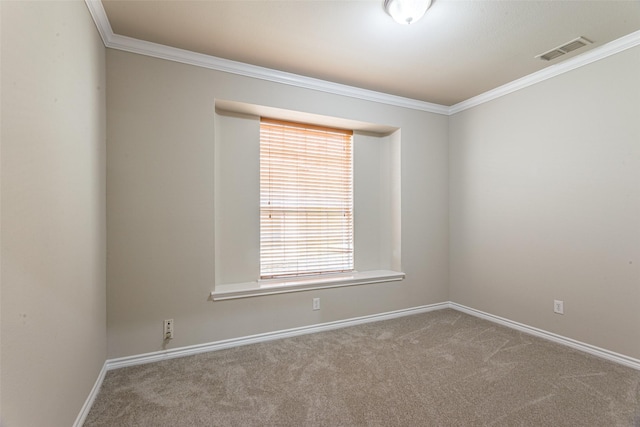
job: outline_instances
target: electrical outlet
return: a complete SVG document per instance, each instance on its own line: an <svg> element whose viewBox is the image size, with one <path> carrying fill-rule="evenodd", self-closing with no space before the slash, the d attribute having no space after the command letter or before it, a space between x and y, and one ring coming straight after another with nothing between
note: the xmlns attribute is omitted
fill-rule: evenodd
<svg viewBox="0 0 640 427"><path fill-rule="evenodd" d="M312 309L315 310L320 310L320 298L313 298Z"/></svg>
<svg viewBox="0 0 640 427"><path fill-rule="evenodd" d="M564 314L563 300L554 300L554 313L559 314Z"/></svg>
<svg viewBox="0 0 640 427"><path fill-rule="evenodd" d="M174 337L174 320L172 319L168 319L164 320L164 339L166 340L175 338Z"/></svg>

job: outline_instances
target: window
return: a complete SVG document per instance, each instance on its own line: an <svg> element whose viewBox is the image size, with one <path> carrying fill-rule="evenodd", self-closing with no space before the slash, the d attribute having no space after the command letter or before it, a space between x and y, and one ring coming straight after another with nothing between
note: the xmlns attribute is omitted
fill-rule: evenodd
<svg viewBox="0 0 640 427"><path fill-rule="evenodd" d="M354 269L352 132L349 131L262 118L260 122L260 275L261 279L350 271Z"/></svg>
<svg viewBox="0 0 640 427"><path fill-rule="evenodd" d="M323 289L401 281L405 278L401 263L401 129L381 124L252 104L217 99L215 103L214 176L214 289L210 295L214 301ZM301 138L305 145L287 146L297 138ZM317 242L309 238L315 231L323 240ZM324 162L324 168L318 172L315 164ZM315 194L317 188L327 188L326 193ZM312 123L332 129L299 124Z"/></svg>

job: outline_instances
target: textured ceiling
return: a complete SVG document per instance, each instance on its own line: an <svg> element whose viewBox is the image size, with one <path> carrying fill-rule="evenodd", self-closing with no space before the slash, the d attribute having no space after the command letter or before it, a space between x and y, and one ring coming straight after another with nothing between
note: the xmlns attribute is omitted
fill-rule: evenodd
<svg viewBox="0 0 640 427"><path fill-rule="evenodd" d="M146 1L102 0L103 5L114 33L213 56L404 97L450 106L597 47L640 29L640 1L529 0L515 1L471 1L435 0L423 19L410 26L398 25L383 11L382 0L344 1L340 0L190 1ZM580 36L584 36L595 43L549 62L538 60L535 56Z"/></svg>

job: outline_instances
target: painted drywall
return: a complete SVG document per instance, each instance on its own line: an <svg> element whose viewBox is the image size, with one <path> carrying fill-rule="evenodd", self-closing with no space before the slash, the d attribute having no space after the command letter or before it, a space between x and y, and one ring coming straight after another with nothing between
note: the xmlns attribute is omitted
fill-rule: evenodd
<svg viewBox="0 0 640 427"><path fill-rule="evenodd" d="M216 110L214 125L216 129L214 153L215 261L215 286L246 282L254 282L260 277L260 255L259 251L260 227L259 191L260 187L260 117ZM353 136L354 220L354 269L359 272L382 270L401 269L401 263L394 264L392 254L400 252L400 238L394 248L392 215L394 199L391 188L400 175L400 166L393 167L393 147L401 152L401 144L393 145L394 135L384 135L356 131ZM401 191L399 189L395 203L401 201ZM284 119L272 112L271 118Z"/></svg>
<svg viewBox="0 0 640 427"><path fill-rule="evenodd" d="M450 294L452 301L629 356L640 359L640 162L640 47L636 47L450 117ZM565 315L553 314L553 299L564 300Z"/></svg>
<svg viewBox="0 0 640 427"><path fill-rule="evenodd" d="M107 186L108 250L107 273L109 358L136 354L377 313L448 300L448 172L448 117L259 80L108 49L107 54ZM401 128L402 246L402 267L407 276L406 281L214 302L209 299L215 280L214 191L214 144L216 133L214 104L216 98L232 101L391 126ZM175 318L175 338L167 343L162 341L162 320L166 318ZM311 311L312 297L321 297L322 310Z"/></svg>
<svg viewBox="0 0 640 427"><path fill-rule="evenodd" d="M105 171L106 149L105 49L84 2L1 2L2 99L1 160L1 325L2 403L1 424L5 426L68 426L73 424L98 376L106 358L106 265Z"/></svg>

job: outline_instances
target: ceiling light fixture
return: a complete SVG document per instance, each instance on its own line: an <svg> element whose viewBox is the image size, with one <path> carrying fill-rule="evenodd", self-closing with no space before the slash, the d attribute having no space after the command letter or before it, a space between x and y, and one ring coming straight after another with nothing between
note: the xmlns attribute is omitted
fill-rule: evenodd
<svg viewBox="0 0 640 427"><path fill-rule="evenodd" d="M404 25L412 24L418 21L425 13L431 4L431 0L384 0L384 10L397 22Z"/></svg>

